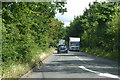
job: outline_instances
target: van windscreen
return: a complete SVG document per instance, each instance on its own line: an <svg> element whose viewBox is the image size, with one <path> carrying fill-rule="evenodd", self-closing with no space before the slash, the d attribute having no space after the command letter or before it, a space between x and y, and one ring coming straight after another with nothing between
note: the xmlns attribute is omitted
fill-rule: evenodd
<svg viewBox="0 0 120 80"><path fill-rule="evenodd" d="M71 46L79 46L79 42L71 42Z"/></svg>

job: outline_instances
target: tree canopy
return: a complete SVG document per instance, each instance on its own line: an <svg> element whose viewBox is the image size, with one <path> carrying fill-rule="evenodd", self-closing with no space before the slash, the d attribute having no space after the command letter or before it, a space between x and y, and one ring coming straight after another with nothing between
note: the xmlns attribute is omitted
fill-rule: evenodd
<svg viewBox="0 0 120 80"><path fill-rule="evenodd" d="M2 28L2 43L3 41L2 50L3 48L2 54L2 58L3 62L14 61L24 62L28 62L31 60L32 56L32 54L36 54L36 52L33 52L33 49L38 48L44 50L48 48L49 48L50 45L55 46L57 45L59 38L61 38L62 37L61 32L62 29L64 24L56 19L54 18L57 10L61 13L64 14L62 13L66 12L66 8L64 7L65 3L66 2L56 2L53 4L50 2L16 2L18 3L12 2L3 2L2 5L2 23L3 21ZM29 59L28 57L29 55Z"/></svg>
<svg viewBox="0 0 120 80"><path fill-rule="evenodd" d="M83 15L78 16L74 18L73 22L70 23L70 26L67 27L67 31L66 40L68 40L68 37L80 37L81 39L81 45L80 43L81 48L87 48L94 49L99 48L109 52L111 52L112 55L114 55L114 53L118 54L118 50L119 46L118 42L118 38L120 34L118 33L120 33L119 26L120 28L119 23L119 18L120 20L119 14L120 14L118 6L120 5L120 3L118 2L99 2L95 1L93 4L89 4L89 9L85 9L84 13L83 14ZM118 55L115 56L118 57Z"/></svg>

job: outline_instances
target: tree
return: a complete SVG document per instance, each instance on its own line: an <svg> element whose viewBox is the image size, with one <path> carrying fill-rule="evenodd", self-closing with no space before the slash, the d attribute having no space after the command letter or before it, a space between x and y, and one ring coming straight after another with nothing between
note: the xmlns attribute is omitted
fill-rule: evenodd
<svg viewBox="0 0 120 80"><path fill-rule="evenodd" d="M47 49L52 41L49 40L49 37L51 40L55 38L52 37L51 39L47 32L50 32L51 28L54 32L54 30L58 29L56 27L56 26L61 29L63 25L61 22L54 19L56 11L55 13L55 11L56 9L62 13L64 13L66 10L66 8L64 8L64 2L57 2L54 4L53 4L50 2L32 2L34 3L26 2L28 3L22 2L17 2L19 3L11 2L6 2L8 3L3 3L2 6L3 13L2 18L3 18L2 21L3 21L2 32L3 36L2 37L3 44L2 49L3 49L2 56L3 54L2 58L3 62L5 62L9 61L10 63L14 61L18 61L23 63L24 62L28 62L32 59L32 55L38 54L33 50L38 48L41 49ZM55 21L51 22L55 24L50 27L50 25L47 25L53 20ZM57 32L56 36L61 33L58 31L55 32L56 34ZM54 39L56 40L52 40L57 42L58 38ZM53 32L52 34L54 34L55 33ZM57 22L57 26L56 24ZM56 45L55 43L54 45ZM29 54L29 58L28 56Z"/></svg>
<svg viewBox="0 0 120 80"><path fill-rule="evenodd" d="M89 9L85 9L84 13L83 14L83 15L78 16L75 18L74 19L72 23L71 21L69 28L68 26L66 33L67 31L67 38L71 36L76 37L80 37L81 39L81 48L89 48L94 50L94 52L96 48L102 49L106 51L106 52L110 52L111 54L115 53L118 49L118 40L117 42L118 38L119 29L118 27L119 25L118 20L119 22L118 16L119 10L118 10L119 8L118 7L120 4L119 2L99 2L95 1L93 4L89 4Z"/></svg>

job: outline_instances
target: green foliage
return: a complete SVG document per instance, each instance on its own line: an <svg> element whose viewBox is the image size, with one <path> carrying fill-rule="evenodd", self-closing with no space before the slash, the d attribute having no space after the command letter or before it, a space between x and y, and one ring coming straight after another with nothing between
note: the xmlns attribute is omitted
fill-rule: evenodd
<svg viewBox="0 0 120 80"><path fill-rule="evenodd" d="M89 4L89 9L86 9L83 14L83 15L78 16L74 18L73 22L71 22L69 27L67 29L67 33L66 40L69 37L79 37L81 38L81 42L80 44L81 48L85 48L84 52L91 52L90 49L91 49L94 54L94 52L99 55L99 53L108 56L107 53L107 51L112 58L112 56L110 55L118 56L119 52L120 49L118 48L120 47L119 44L120 41L118 40L120 36L119 32L120 22L120 12L118 7L120 4L119 2L102 2L100 3L96 1L92 4ZM94 50L96 51L93 50L97 48L98 51ZM115 60L118 57L114 57ZM100 52L99 50L100 47ZM116 54L113 54L114 53Z"/></svg>
<svg viewBox="0 0 120 80"><path fill-rule="evenodd" d="M28 2L29 3L21 2L16 3L14 2L8 2L2 4L2 23L3 21L2 28L2 55L3 67L7 67L11 64L15 62L22 63L26 63L31 62L31 60L35 57L32 55L38 55L39 52L36 51L41 50L45 50L49 48L49 46L56 46L59 39L60 38L62 38L61 31L63 28L63 23L54 18L56 13L55 11L56 9L63 13L65 12L64 3L57 3L53 4L50 2L32 2L34 3ZM6 66L3 64L7 64ZM3 69L4 71L4 68Z"/></svg>

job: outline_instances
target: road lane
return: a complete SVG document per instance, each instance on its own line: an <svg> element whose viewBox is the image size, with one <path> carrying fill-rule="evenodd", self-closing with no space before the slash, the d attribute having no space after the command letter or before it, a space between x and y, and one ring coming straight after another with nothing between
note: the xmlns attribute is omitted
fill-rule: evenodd
<svg viewBox="0 0 120 80"><path fill-rule="evenodd" d="M118 63L113 61L108 60L94 56L86 54L87 53L79 52L69 52L68 54L64 53L60 54L55 54L51 55L46 59L43 61L43 64L40 69L34 69L34 72L27 78L117 78L118 72ZM107 76L103 76L103 74L105 74L106 72ZM98 74L99 72L99 76ZM111 77L112 76L114 77Z"/></svg>

